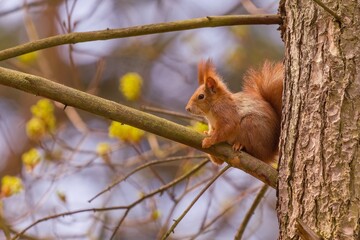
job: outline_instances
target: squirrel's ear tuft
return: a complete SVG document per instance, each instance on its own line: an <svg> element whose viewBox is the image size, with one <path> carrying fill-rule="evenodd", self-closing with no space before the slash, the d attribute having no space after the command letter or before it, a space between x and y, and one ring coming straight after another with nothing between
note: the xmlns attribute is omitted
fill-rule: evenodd
<svg viewBox="0 0 360 240"><path fill-rule="evenodd" d="M209 58L206 62L204 68L205 68L204 72L205 84L206 89L210 91L212 93L216 93L219 86L219 82L221 82L221 78L218 75L215 68L213 63L211 59Z"/></svg>
<svg viewBox="0 0 360 240"><path fill-rule="evenodd" d="M198 79L199 85L205 84L204 83L208 76L212 76L213 78L216 74L216 71L211 59L209 57L209 59L205 61L206 60L201 60L198 65Z"/></svg>
<svg viewBox="0 0 360 240"><path fill-rule="evenodd" d="M216 70L211 59L209 57L209 59L205 61L203 60L199 62L198 67L198 77L199 85L205 84L206 90L207 88L210 92L215 93L218 86L219 82L221 79L216 72Z"/></svg>
<svg viewBox="0 0 360 240"><path fill-rule="evenodd" d="M205 71L208 72L214 72L214 73L216 72L213 62L211 58L208 58L208 59L205 64Z"/></svg>
<svg viewBox="0 0 360 240"><path fill-rule="evenodd" d="M205 76L205 64L206 64L204 60L201 60L198 65L198 79L199 85L200 85L204 84Z"/></svg>

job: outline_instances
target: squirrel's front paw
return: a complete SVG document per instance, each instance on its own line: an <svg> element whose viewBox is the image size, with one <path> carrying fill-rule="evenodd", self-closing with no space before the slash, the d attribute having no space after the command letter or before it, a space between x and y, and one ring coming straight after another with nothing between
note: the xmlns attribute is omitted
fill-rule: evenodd
<svg viewBox="0 0 360 240"><path fill-rule="evenodd" d="M234 151L239 151L243 149L243 146L239 143L234 143L232 147Z"/></svg>
<svg viewBox="0 0 360 240"><path fill-rule="evenodd" d="M213 144L211 139L207 137L208 138L204 138L202 142L202 148L208 148L212 146Z"/></svg>

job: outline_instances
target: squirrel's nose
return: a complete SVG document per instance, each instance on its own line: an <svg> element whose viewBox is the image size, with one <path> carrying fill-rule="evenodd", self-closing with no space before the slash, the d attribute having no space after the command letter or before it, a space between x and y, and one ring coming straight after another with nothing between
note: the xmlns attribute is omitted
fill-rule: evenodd
<svg viewBox="0 0 360 240"><path fill-rule="evenodd" d="M189 112L191 112L190 109L191 111L190 107L186 107L186 110Z"/></svg>

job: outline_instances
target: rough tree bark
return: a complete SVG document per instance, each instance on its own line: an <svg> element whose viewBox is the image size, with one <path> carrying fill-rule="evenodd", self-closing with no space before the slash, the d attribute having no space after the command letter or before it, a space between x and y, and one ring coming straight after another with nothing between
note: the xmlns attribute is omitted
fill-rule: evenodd
<svg viewBox="0 0 360 240"><path fill-rule="evenodd" d="M281 158L279 166L278 195L278 214L280 226L280 239L300 239L297 227L297 220L302 221L308 227L324 239L360 239L360 154L359 150L360 128L360 11L359 3L355 1L321 0L324 4L335 12L340 17L341 22L313 1L281 1L280 12L284 18L283 37L285 44L285 67L286 71L281 143Z"/></svg>

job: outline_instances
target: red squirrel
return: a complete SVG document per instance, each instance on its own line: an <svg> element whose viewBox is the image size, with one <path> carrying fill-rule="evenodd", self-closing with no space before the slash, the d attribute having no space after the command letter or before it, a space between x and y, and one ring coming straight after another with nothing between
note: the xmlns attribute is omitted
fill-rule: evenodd
<svg viewBox="0 0 360 240"><path fill-rule="evenodd" d="M274 64L266 61L259 71L251 69L247 72L244 78L243 89L241 92L233 93L227 88L222 79L218 74L211 60L200 62L198 66L198 76L199 86L190 99L185 109L193 114L198 115L205 116L208 121L209 127L209 131L204 133L208 135L202 140L202 148L208 148L216 143L225 142L233 146L234 151L243 150L253 156L267 163L275 162L278 151L278 147L280 132L280 126L282 107L282 95L284 74L283 65L279 63ZM222 160L212 156L211 159L215 164L223 164Z"/></svg>

